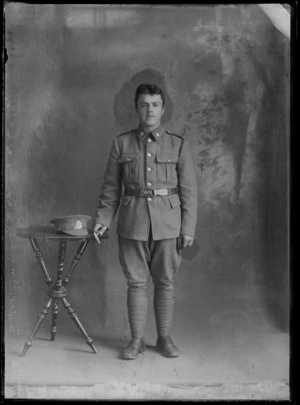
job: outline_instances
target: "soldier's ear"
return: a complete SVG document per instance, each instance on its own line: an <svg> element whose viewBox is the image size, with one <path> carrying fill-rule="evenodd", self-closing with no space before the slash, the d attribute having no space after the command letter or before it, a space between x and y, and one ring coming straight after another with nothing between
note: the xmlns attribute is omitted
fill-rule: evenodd
<svg viewBox="0 0 300 405"><path fill-rule="evenodd" d="M162 110L162 114L160 115L163 115L165 111L165 108L163 106Z"/></svg>

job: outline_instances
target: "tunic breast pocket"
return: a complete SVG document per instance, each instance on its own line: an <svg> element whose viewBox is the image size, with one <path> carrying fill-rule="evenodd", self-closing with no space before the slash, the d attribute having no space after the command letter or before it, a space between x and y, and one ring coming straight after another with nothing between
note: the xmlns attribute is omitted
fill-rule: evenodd
<svg viewBox="0 0 300 405"><path fill-rule="evenodd" d="M123 165L123 179L125 183L128 182L137 182L139 178L139 167L141 154L136 154L130 153L132 154L124 154L120 157L119 162L119 163Z"/></svg>
<svg viewBox="0 0 300 405"><path fill-rule="evenodd" d="M167 154L163 153L165 154L158 154L157 157L156 162L157 160L158 180L159 182L172 183L178 184L177 183L177 170L178 157L177 155Z"/></svg>

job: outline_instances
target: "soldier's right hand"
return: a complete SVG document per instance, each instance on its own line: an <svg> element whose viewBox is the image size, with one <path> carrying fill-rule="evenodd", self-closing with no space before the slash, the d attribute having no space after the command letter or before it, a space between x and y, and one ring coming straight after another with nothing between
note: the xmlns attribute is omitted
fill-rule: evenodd
<svg viewBox="0 0 300 405"><path fill-rule="evenodd" d="M105 226L101 224L95 224L93 228L93 232L95 232L101 235L105 234L104 233L108 228Z"/></svg>

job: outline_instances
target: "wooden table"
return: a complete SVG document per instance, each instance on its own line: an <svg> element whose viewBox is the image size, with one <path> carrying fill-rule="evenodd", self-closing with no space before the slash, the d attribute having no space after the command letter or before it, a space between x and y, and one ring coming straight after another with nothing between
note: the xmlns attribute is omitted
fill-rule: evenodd
<svg viewBox="0 0 300 405"><path fill-rule="evenodd" d="M51 340L54 341L57 328L56 324L59 308L59 302L62 301L64 306L71 318L79 329L81 333L85 338L87 343L96 354L97 352L93 344L93 340L89 337L70 304L66 299L67 291L66 287L70 280L72 274L79 262L90 240L95 241L92 231L89 230L88 234L84 236L74 236L58 232L55 227L47 226L33 226L35 227L17 228L17 234L18 236L29 240L36 257L44 276L46 282L49 287L47 294L50 298L43 308L31 335L26 343L20 356L24 357L28 349L32 346L32 342L42 322L52 306L52 322L50 330ZM57 270L57 276L55 281L52 280L47 270L38 242L39 240L46 241L59 242ZM77 252L65 276L63 276L66 247L68 241L73 242L80 242ZM103 236L99 236L99 239L105 239L109 236L107 234Z"/></svg>

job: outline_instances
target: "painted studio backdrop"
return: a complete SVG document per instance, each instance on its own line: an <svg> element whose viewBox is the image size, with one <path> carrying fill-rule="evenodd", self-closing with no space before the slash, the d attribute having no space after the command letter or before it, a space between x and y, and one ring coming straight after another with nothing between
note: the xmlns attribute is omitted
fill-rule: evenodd
<svg viewBox="0 0 300 405"><path fill-rule="evenodd" d="M175 336L189 331L186 338L192 340L210 339L218 334L230 339L237 333L246 334L256 328L268 327L280 332L289 330L288 229L289 42L257 5L221 6L160 6L34 5L11 3L6 6L6 43L8 58L6 65L5 203L6 207L5 283L6 337L28 337L46 300L44 279L28 241L15 236L17 227L47 224L52 217L74 214L94 215L111 144L115 136L136 126L138 122L134 108L134 90L142 82L158 83L167 93L166 111L163 121L164 128L187 137L191 147L198 180L199 200L196 240L200 248L197 254L190 253L183 259L176 278L176 306L173 330ZM67 294L76 312L91 336L120 338L126 340L131 336L127 321L126 282L118 261L117 237L114 226L109 230L109 240L90 244L75 272ZM40 246L49 271L56 275L57 245L40 242ZM62 309L57 322L58 334L80 334ZM155 340L155 325L153 308L149 304L147 334ZM74 256L76 247L69 244L66 263ZM39 334L48 334L49 317L41 327Z"/></svg>

